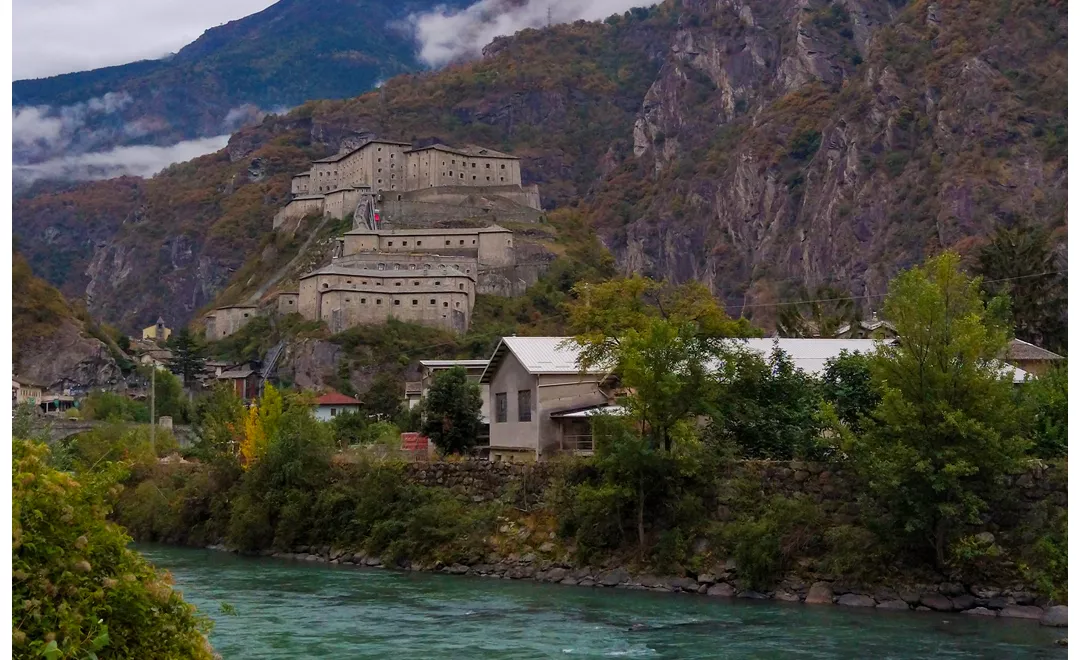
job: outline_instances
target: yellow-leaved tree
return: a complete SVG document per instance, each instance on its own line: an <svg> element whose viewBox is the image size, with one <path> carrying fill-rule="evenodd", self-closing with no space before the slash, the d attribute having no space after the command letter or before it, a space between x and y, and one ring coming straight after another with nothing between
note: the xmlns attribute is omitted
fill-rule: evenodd
<svg viewBox="0 0 1080 660"><path fill-rule="evenodd" d="M244 421L244 435L241 445L241 460L244 467L249 467L264 455L270 442L274 439L279 429L284 407L283 397L278 390L268 383L265 387L264 392L257 403L252 404Z"/></svg>

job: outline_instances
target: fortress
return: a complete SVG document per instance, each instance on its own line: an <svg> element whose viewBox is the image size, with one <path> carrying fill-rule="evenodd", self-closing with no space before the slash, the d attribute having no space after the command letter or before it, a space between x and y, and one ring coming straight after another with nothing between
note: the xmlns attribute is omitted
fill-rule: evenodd
<svg viewBox="0 0 1080 660"><path fill-rule="evenodd" d="M392 318L461 333L468 331L477 294L517 295L537 279L537 264L517 264L513 232L494 223L479 227L435 226L502 217L534 221L540 210L538 186L522 186L519 158L477 146L455 149L439 144L414 149L407 143L373 139L331 157L315 161L309 171L292 177L292 201L274 217L274 229L282 228L287 220L314 214L340 219L353 215L352 229L334 239L331 263L300 276L295 290L278 292L269 311L279 314L298 313L308 320L324 320L333 334L357 325L383 323ZM234 333L260 312L250 304L217 308L206 316L208 338L220 339ZM390 219L381 209L391 204Z"/></svg>
<svg viewBox="0 0 1080 660"><path fill-rule="evenodd" d="M410 204L432 204L455 205L477 195L487 198L490 205L499 205L503 216L529 216L541 210L537 185L522 186L520 161L517 157L475 145L458 148L437 144L414 148L409 143L370 138L354 148L346 146L336 155L315 161L309 171L294 176L291 185L292 200L274 217L274 228L278 227L287 220L317 213L340 219L355 211L365 195L373 195L390 216L414 215L423 208L409 208Z"/></svg>

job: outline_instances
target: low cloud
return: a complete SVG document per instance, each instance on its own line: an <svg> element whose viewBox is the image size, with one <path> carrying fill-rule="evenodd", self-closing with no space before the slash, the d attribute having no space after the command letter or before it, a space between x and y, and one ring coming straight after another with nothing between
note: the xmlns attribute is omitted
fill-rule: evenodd
<svg viewBox="0 0 1080 660"><path fill-rule="evenodd" d="M418 45L420 59L429 66L438 67L455 60L478 56L483 47L499 36L511 35L523 29L542 27L550 23L566 23L578 20L596 21L635 7L656 5L656 1L644 0L528 0L523 3L511 0L482 0L461 10L439 6L431 11L411 15L408 21Z"/></svg>
<svg viewBox="0 0 1080 660"><path fill-rule="evenodd" d="M132 103L132 97L125 92L110 92L83 102L61 107L39 106L14 107L12 120L13 140L13 157L16 162L31 162L52 156L58 153L91 145L104 136L119 133L131 136L145 134L143 127L136 124L128 125L117 115ZM116 114L115 128L87 130L87 123L92 119L98 119Z"/></svg>
<svg viewBox="0 0 1080 660"><path fill-rule="evenodd" d="M187 161L202 155L215 152L225 147L230 135L221 135L212 137L180 142L170 146L153 146L145 145L117 147L110 150L69 155L29 165L14 165L13 176L17 185L26 185L40 179L92 180L110 178L125 175L148 177L175 163Z"/></svg>

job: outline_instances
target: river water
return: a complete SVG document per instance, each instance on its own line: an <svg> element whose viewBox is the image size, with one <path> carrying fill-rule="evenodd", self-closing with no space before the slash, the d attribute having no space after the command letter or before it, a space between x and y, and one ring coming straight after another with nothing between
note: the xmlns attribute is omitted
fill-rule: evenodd
<svg viewBox="0 0 1080 660"><path fill-rule="evenodd" d="M137 546L157 567L169 570L183 596L216 621L210 642L226 660L321 658L407 658L468 660L483 658L655 658L659 659L770 658L909 660L920 658L1065 658L1067 652L1053 643L1066 632L1039 627L1035 622L925 613L904 613L711 598L616 589L592 589L487 578L399 572L262 558L246 558L215 551L144 545Z"/></svg>

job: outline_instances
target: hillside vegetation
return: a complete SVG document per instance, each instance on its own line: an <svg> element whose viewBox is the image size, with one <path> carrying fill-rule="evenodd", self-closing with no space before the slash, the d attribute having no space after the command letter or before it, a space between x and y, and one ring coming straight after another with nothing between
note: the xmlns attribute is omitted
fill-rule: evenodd
<svg viewBox="0 0 1080 660"><path fill-rule="evenodd" d="M128 329L162 312L174 326L213 300L270 231L272 214L287 197L288 176L312 159L334 152L344 139L371 134L419 142L480 143L522 156L524 181L539 184L545 208L559 208L566 224L587 228L615 254L618 270L680 281L699 279L726 302L730 311L769 329L776 320L776 303L826 285L855 296L863 314L880 303L888 279L902 268L947 248L970 257L997 227L1025 221L1049 228L1057 246L1065 234L1065 2L1026 0L992 3L865 0L855 10L832 2L745 2L742 10L698 0L669 0L650 10L638 10L602 23L554 26L495 40L483 59L434 72L393 77L380 90L347 100L314 101L234 135L227 150L167 170L122 198L111 181L23 198L15 206L15 233L26 240L30 262L70 297L87 297L91 311ZM101 239L88 240L83 215Z"/></svg>

